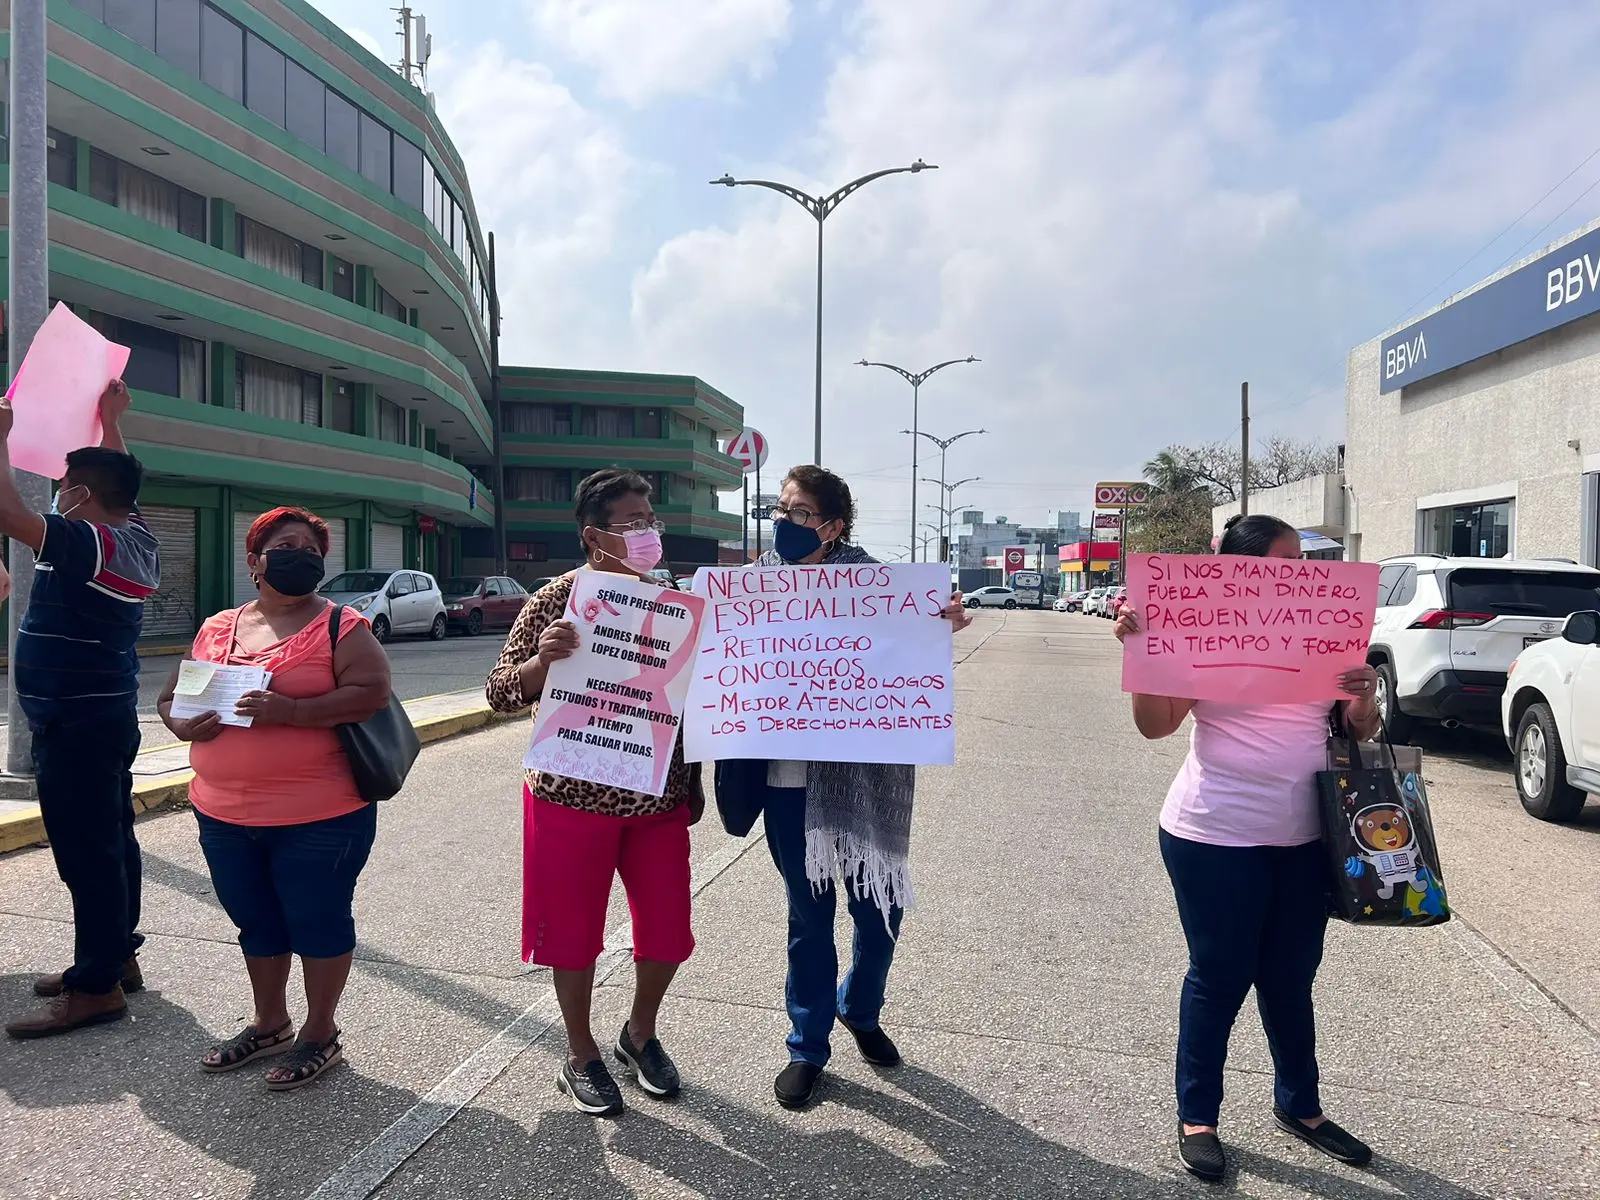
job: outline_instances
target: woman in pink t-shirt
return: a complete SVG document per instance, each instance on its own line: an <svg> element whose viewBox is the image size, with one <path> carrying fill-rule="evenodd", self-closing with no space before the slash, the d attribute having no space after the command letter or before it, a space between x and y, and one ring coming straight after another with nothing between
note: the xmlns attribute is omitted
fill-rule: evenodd
<svg viewBox="0 0 1600 1200"><path fill-rule="evenodd" d="M1211 1181L1224 1177L1225 1158L1217 1132L1228 1036L1252 985L1275 1064L1274 1118L1279 1126L1342 1162L1363 1166L1372 1156L1369 1148L1323 1115L1318 1090L1312 987L1322 954L1327 915L1327 868L1320 837L1314 774L1325 766L1330 710L1326 704L1237 705L1135 693L1131 701L1136 726L1147 739L1170 737L1190 715L1194 723L1189 754L1169 790L1160 818L1160 842L1191 958L1181 991L1176 1074L1180 1157L1190 1172ZM1300 559L1300 534L1275 517L1257 515L1229 520L1218 553ZM1341 676L1340 720L1358 738L1371 738L1379 728L1374 671L1368 666ZM1119 641L1140 629L1136 610L1124 605L1114 628Z"/></svg>

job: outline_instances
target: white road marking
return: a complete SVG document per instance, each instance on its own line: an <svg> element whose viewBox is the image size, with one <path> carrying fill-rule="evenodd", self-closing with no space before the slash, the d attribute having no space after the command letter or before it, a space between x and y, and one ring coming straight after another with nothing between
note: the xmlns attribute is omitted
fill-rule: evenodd
<svg viewBox="0 0 1600 1200"><path fill-rule="evenodd" d="M312 1192L308 1200L367 1200L389 1177L526 1052L561 1021L554 995L549 995L529 1007L490 1040L483 1044L373 1141ZM691 896L696 896L763 839L760 835L744 839L733 839L709 857L691 879ZM606 950L596 964L596 985L604 983L630 960L631 928L625 923L606 935Z"/></svg>

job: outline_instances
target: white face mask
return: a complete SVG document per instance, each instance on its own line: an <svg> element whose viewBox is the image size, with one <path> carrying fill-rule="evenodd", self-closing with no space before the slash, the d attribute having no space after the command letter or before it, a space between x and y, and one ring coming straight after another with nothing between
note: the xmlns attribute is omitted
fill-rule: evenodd
<svg viewBox="0 0 1600 1200"><path fill-rule="evenodd" d="M88 489L82 485L76 485L69 488L65 488L58 492L52 501L50 513L70 518L71 513L88 501L89 497ZM81 488L84 493L83 498L63 511L60 506L62 497L69 491L76 491Z"/></svg>

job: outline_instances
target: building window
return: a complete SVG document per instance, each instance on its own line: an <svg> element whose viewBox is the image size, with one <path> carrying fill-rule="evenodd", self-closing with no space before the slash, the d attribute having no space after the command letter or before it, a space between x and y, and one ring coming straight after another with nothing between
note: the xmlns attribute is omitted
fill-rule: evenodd
<svg viewBox="0 0 1600 1200"><path fill-rule="evenodd" d="M156 0L104 0L104 21L108 27L126 36L150 50L156 50Z"/></svg>
<svg viewBox="0 0 1600 1200"><path fill-rule="evenodd" d="M320 290L323 282L323 268L321 251L290 236L242 215L238 219L240 254L245 260Z"/></svg>
<svg viewBox="0 0 1600 1200"><path fill-rule="evenodd" d="M285 59L281 52L253 33L246 33L246 103L248 108L281 128L285 122Z"/></svg>
<svg viewBox="0 0 1600 1200"><path fill-rule="evenodd" d="M191 77L199 77L201 57L201 0L156 0L156 32L155 49L160 57Z"/></svg>
<svg viewBox="0 0 1600 1200"><path fill-rule="evenodd" d="M332 260L332 290L334 295L346 301L354 302L354 280L355 270L353 264L334 256Z"/></svg>
<svg viewBox="0 0 1600 1200"><path fill-rule="evenodd" d="M658 409L648 409L641 412L638 427L638 433L640 437L649 438L661 438L663 434L662 412Z"/></svg>
<svg viewBox="0 0 1600 1200"><path fill-rule="evenodd" d="M634 434L633 410L629 408L605 407L584 407L581 411L581 436L604 438L632 438Z"/></svg>
<svg viewBox="0 0 1600 1200"><path fill-rule="evenodd" d="M519 467L507 467L505 471L507 498L512 501L531 502L569 502L572 498L572 473L566 469Z"/></svg>
<svg viewBox="0 0 1600 1200"><path fill-rule="evenodd" d="M330 428L340 432L353 434L355 430L355 408L353 386L345 382L335 382L332 386Z"/></svg>
<svg viewBox="0 0 1600 1200"><path fill-rule="evenodd" d="M319 151L325 150L326 125L325 104L327 89L320 80L292 60L286 60L285 124L288 131L303 142Z"/></svg>
<svg viewBox="0 0 1600 1200"><path fill-rule="evenodd" d="M322 422L322 377L314 373L241 353L237 355L235 405L241 411L285 421L320 426Z"/></svg>
<svg viewBox="0 0 1600 1200"><path fill-rule="evenodd" d="M1458 557L1502 558L1509 556L1511 549L1510 529L1513 501L1503 500L1489 503L1427 510L1421 514L1422 552Z"/></svg>
<svg viewBox="0 0 1600 1200"><path fill-rule="evenodd" d="M200 76L203 82L237 102L242 102L244 97L244 33L241 26L208 4L201 13L201 61Z"/></svg>
<svg viewBox="0 0 1600 1200"><path fill-rule="evenodd" d="M387 127L366 113L360 112L360 172L363 177L387 191L391 189L391 132Z"/></svg>
<svg viewBox="0 0 1600 1200"><path fill-rule="evenodd" d="M405 307L390 293L380 285L376 285L376 311L385 316L402 323L406 322L407 315Z"/></svg>
<svg viewBox="0 0 1600 1200"><path fill-rule="evenodd" d="M75 190L77 183L77 139L51 127L47 132L47 182Z"/></svg>
<svg viewBox="0 0 1600 1200"><path fill-rule="evenodd" d="M548 544L541 542L527 542L512 542L507 545L508 557L511 561L526 562L543 562L548 561Z"/></svg>
<svg viewBox="0 0 1600 1200"><path fill-rule="evenodd" d="M423 208L423 153L421 149L404 137L396 134L393 139L393 193L397 199L418 209Z"/></svg>
<svg viewBox="0 0 1600 1200"><path fill-rule="evenodd" d="M403 407L380 396L378 400L379 414L379 440L400 445L408 445L408 413Z"/></svg>
<svg viewBox="0 0 1600 1200"><path fill-rule="evenodd" d="M353 172L360 168L359 142L359 113L356 107L335 92L328 91L326 95L326 154Z"/></svg>
<svg viewBox="0 0 1600 1200"><path fill-rule="evenodd" d="M502 406L502 429L505 433L550 436L570 436L572 432L571 405L561 405L518 403L507 403Z"/></svg>
<svg viewBox="0 0 1600 1200"><path fill-rule="evenodd" d="M116 207L134 216L200 241L206 240L206 204L203 197L99 150L91 150L90 194L93 198Z"/></svg>
<svg viewBox="0 0 1600 1200"><path fill-rule="evenodd" d="M129 347L131 352L123 377L131 389L205 403L205 344L198 340L107 314L90 311L83 318L107 338Z"/></svg>

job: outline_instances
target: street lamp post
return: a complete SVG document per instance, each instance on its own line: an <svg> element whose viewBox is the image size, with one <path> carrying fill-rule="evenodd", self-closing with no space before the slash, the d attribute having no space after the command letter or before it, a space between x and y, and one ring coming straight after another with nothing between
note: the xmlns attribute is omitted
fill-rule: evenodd
<svg viewBox="0 0 1600 1200"><path fill-rule="evenodd" d="M919 173L924 170L937 169L937 164L927 164L920 158L909 166L884 169L863 176L851 181L828 195L812 195L784 183L758 179L736 179L729 173L709 183L731 188L739 186L758 186L777 192L800 204L817 222L817 282L816 305L814 456L816 465L822 465L822 357L823 335L823 231L825 221L846 198L869 183L886 176L901 173Z"/></svg>
<svg viewBox="0 0 1600 1200"><path fill-rule="evenodd" d="M944 361L917 373L913 373L895 364L860 360L857 365L888 369L899 375L913 386L913 426L910 432L914 435L918 434L920 385L930 377L946 367L962 363L974 363L982 361L971 355L965 358ZM914 439L911 475L912 540L914 548L916 520L918 465L917 443Z"/></svg>
<svg viewBox="0 0 1600 1200"><path fill-rule="evenodd" d="M948 484L940 480L924 477L923 481L939 487L943 492L943 501L939 508L947 529L954 528L951 519L953 511L953 505L951 499L955 491L967 484L980 481L981 477L970 477Z"/></svg>
<svg viewBox="0 0 1600 1200"><path fill-rule="evenodd" d="M964 431L944 440L922 430L901 430L902 434L907 434L928 439L938 446L941 452L939 486L943 488L946 475L946 456L949 447L964 437L987 433L986 429ZM945 528L941 534L941 546L945 559L948 560L948 542L950 531L947 521ZM913 507L915 510L915 503L913 499Z"/></svg>

